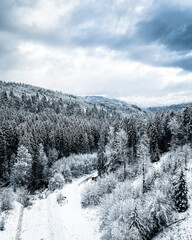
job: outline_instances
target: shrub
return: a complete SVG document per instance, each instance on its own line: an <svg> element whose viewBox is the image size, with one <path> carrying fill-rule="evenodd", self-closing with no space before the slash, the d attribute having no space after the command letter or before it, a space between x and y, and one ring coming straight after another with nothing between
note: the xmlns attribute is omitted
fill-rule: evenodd
<svg viewBox="0 0 192 240"><path fill-rule="evenodd" d="M90 173L92 171L97 169L97 156L94 152L94 154L88 154L72 155L66 158L63 158L54 163L51 169L52 174L58 173L62 174L65 180L65 182L71 182L73 177L78 177L84 174Z"/></svg>
<svg viewBox="0 0 192 240"><path fill-rule="evenodd" d="M63 176L59 173L55 173L55 175L49 180L49 184L48 186L49 190L53 191L57 189L62 189L64 185L64 180Z"/></svg>
<svg viewBox="0 0 192 240"><path fill-rule="evenodd" d="M7 211L13 209L14 195L12 189L8 188L6 189L4 189L2 193L1 200L1 210L3 211Z"/></svg>
<svg viewBox="0 0 192 240"><path fill-rule="evenodd" d="M113 173L109 175L104 176L106 177L101 178L97 178L97 181L95 182L89 182L85 187L83 192L82 193L82 204L84 207L97 205L100 203L100 199L106 194L108 194L112 192L112 191L116 186L116 185L118 182Z"/></svg>
<svg viewBox="0 0 192 240"><path fill-rule="evenodd" d="M142 182L139 179L133 183L127 180L126 182L122 183L118 183L112 193L103 197L100 201L100 210L101 230L103 230L103 239L108 240L112 239L121 240L151 239L162 227L167 225L171 222L172 218L172 210L169 202L164 194L159 190L148 191L144 194L140 191Z"/></svg>
<svg viewBox="0 0 192 240"><path fill-rule="evenodd" d="M5 220L3 216L0 220L0 231L4 231L5 229Z"/></svg>
<svg viewBox="0 0 192 240"><path fill-rule="evenodd" d="M24 207L27 207L32 205L32 203L30 199L29 192L28 193L27 189L23 188L19 188L21 189L17 190L17 201L21 203Z"/></svg>
<svg viewBox="0 0 192 240"><path fill-rule="evenodd" d="M66 197L61 193L58 193L57 196L57 202L58 204L62 204L66 201Z"/></svg>

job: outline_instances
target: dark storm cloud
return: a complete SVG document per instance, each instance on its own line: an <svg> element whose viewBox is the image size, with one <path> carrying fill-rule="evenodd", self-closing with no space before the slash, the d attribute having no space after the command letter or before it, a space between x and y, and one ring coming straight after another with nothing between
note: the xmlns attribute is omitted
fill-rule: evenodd
<svg viewBox="0 0 192 240"><path fill-rule="evenodd" d="M79 9L79 15L78 15L77 8L71 17L71 22L76 26L78 34L72 36L72 42L77 45L84 46L105 46L112 49L126 53L129 58L155 66L176 67L183 69L187 71L192 71L192 58L185 55L192 50L192 8L189 6L181 5L173 2L161 1L157 2L155 0L151 7L147 9L142 17L136 25L134 33L130 35L129 28L127 30L124 34L120 34L110 33L101 27L108 20L104 17L102 22L100 17L104 15L105 8L101 11L97 11L92 7L85 9L86 8ZM93 26L78 30L78 27L83 23L90 20L92 15L96 23ZM124 15L120 16L116 14L117 19L121 19ZM169 57L173 52L176 58ZM156 44L156 49L152 48ZM126 14L126 11L120 13ZM164 52L161 52L163 46ZM159 58L155 57L159 54ZM166 50L166 57L164 56Z"/></svg>
<svg viewBox="0 0 192 240"><path fill-rule="evenodd" d="M148 15L150 16L146 21L145 19L137 24L137 29L136 36L141 39L147 43L151 43L156 42L160 44L164 44L167 48L174 51L183 52L192 50L192 9L188 7L182 8L179 6L173 4L169 6L168 3L160 5L149 10Z"/></svg>

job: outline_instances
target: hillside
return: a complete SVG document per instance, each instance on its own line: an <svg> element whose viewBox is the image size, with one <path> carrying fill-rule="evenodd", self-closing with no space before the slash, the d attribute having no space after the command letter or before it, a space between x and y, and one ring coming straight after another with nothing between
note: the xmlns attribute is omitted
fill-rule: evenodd
<svg viewBox="0 0 192 240"><path fill-rule="evenodd" d="M145 114L147 111L137 106L138 105L128 104L127 102L116 99L112 99L100 96L85 96L87 97L83 97L83 100L84 98L86 102L97 104L95 105L102 107L116 111L120 113L124 116L131 114L138 115Z"/></svg>
<svg viewBox="0 0 192 240"><path fill-rule="evenodd" d="M131 114L135 114L136 115L146 113L142 109L134 105L127 104L126 102L120 101L116 99L111 99L100 97L95 96L89 97L80 97L69 94L65 94L61 92L55 91L34 86L25 84L10 82L6 82L0 81L0 96L4 91L9 95L13 92L15 97L24 98L28 98L36 96L41 99L44 98L52 104L53 102L62 103L63 105L60 104L59 108L65 108L65 113L67 110L67 108L73 108L74 112L78 112L80 108L82 112L86 109L90 112L96 106L99 111L108 112L109 115L118 115L127 116Z"/></svg>
<svg viewBox="0 0 192 240"><path fill-rule="evenodd" d="M169 110L171 110L178 111L187 107L188 106L192 105L192 103L190 102L188 103L174 104L175 105L162 106L150 107L145 110L147 110L154 113L158 111L161 112L165 112Z"/></svg>

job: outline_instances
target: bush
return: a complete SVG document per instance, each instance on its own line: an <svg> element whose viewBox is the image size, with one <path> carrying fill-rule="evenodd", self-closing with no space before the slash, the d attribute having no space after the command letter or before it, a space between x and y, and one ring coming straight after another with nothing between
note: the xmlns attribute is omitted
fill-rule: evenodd
<svg viewBox="0 0 192 240"><path fill-rule="evenodd" d="M17 192L17 201L21 203L24 207L27 207L32 205L32 203L30 199L29 192L28 193L27 189L23 188L20 188Z"/></svg>
<svg viewBox="0 0 192 240"><path fill-rule="evenodd" d="M72 178L81 176L81 175L90 173L92 171L97 169L97 156L94 152L94 154L88 154L72 155L66 158L63 158L54 163L51 169L52 174L58 173L62 174L65 180L65 182L72 182Z"/></svg>
<svg viewBox="0 0 192 240"><path fill-rule="evenodd" d="M2 195L0 201L1 199L1 210L3 211L7 211L13 209L14 205L13 206L14 199L14 195L12 189L8 188L7 188L3 190Z"/></svg>
<svg viewBox="0 0 192 240"><path fill-rule="evenodd" d="M82 193L82 200L81 200L83 207L98 205L100 203L100 199L106 194L107 194L111 193L114 188L115 188L118 181L117 180L114 175L114 174L106 175L106 176L102 178L97 178L97 181L95 182L91 182L86 185L83 192Z"/></svg>
<svg viewBox="0 0 192 240"><path fill-rule="evenodd" d="M0 220L0 231L4 231L5 229L5 220L3 216Z"/></svg>
<svg viewBox="0 0 192 240"><path fill-rule="evenodd" d="M121 240L151 239L162 227L168 225L171 221L173 217L172 210L170 206L171 204L161 190L157 190L149 191L142 195L141 188L142 181L138 180L133 182L127 180L126 182L122 183L118 183L112 193L103 197L100 201L100 210L101 230L103 230L103 239L108 240L112 239Z"/></svg>
<svg viewBox="0 0 192 240"><path fill-rule="evenodd" d="M66 201L66 197L61 193L58 193L57 196L57 202L58 204L62 204Z"/></svg>
<svg viewBox="0 0 192 240"><path fill-rule="evenodd" d="M49 184L48 186L49 190L53 191L57 189L62 189L64 185L64 180L63 176L59 173L55 173L55 175L49 180Z"/></svg>

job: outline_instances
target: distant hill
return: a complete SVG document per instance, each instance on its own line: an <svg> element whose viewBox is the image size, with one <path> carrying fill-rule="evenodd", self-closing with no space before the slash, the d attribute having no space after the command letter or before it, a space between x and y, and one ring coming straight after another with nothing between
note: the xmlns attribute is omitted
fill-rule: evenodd
<svg viewBox="0 0 192 240"><path fill-rule="evenodd" d="M100 96L86 96L82 98L87 102L96 104L96 106L106 108L109 110L114 110L112 111L118 112L123 115L127 115L131 114L138 115L144 114L149 111L141 108L136 105L132 104L128 104L127 102L112 98L108 98Z"/></svg>
<svg viewBox="0 0 192 240"><path fill-rule="evenodd" d="M145 109L152 112L157 112L157 111L161 112L165 112L169 110L173 110L177 111L190 105L192 105L192 102L187 103L176 104L172 105L164 106L150 107Z"/></svg>
<svg viewBox="0 0 192 240"><path fill-rule="evenodd" d="M21 83L9 82L0 81L0 94L5 91L9 96L11 92L14 92L15 97L21 98L22 96L30 97L29 98L37 95L41 99L46 97L46 100L50 102L50 104L54 102L61 102L62 100L63 107L60 106L61 110L63 108L73 107L74 111L79 112L79 109L84 112L86 108L92 110L96 106L98 110L103 110L101 111L107 112L112 115L120 114L121 118L127 116L131 114L138 115L144 114L146 111L137 106L133 104L129 104L123 101L115 99L111 99L99 96L91 96L81 97L70 94L65 94L61 92L42 88L26 84Z"/></svg>

